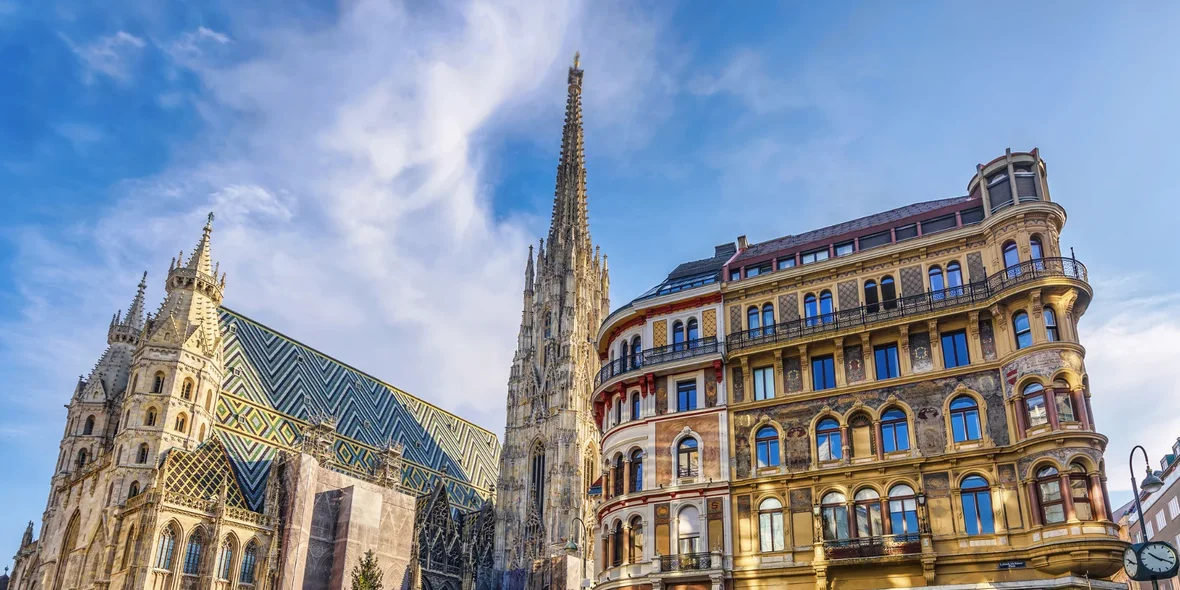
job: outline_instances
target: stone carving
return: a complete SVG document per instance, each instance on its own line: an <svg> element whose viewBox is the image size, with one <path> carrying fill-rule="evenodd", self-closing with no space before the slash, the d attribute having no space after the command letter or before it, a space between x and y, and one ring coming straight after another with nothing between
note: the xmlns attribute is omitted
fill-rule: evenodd
<svg viewBox="0 0 1180 590"><path fill-rule="evenodd" d="M996 360L997 356L996 342L992 322L988 319L978 321L979 333L983 355L985 360L990 361Z"/></svg>
<svg viewBox="0 0 1180 590"><path fill-rule="evenodd" d="M1069 369L1080 375L1084 374L1081 357L1073 351L1057 350L1047 350L1029 354L1022 356L1003 366L1001 370L1004 380L1005 397L1010 397L1015 394L1014 385L1028 375L1035 375L1047 380L1057 371L1063 369Z"/></svg>
<svg viewBox="0 0 1180 590"><path fill-rule="evenodd" d="M791 511L796 512L810 512L812 504L812 490L809 488L804 488L800 489L792 489L789 493L789 506Z"/></svg>
<svg viewBox="0 0 1180 590"><path fill-rule="evenodd" d="M851 384L863 381L866 379L862 346L858 344L844 348L844 369L847 383Z"/></svg>
<svg viewBox="0 0 1180 590"><path fill-rule="evenodd" d="M736 404L744 401L744 381L742 369L739 367L733 367L732 372L733 377L731 383L733 400Z"/></svg>
<svg viewBox="0 0 1180 590"><path fill-rule="evenodd" d="M927 496L931 498L946 498L950 496L950 481L948 473L944 472L933 472L923 474L922 479L922 487Z"/></svg>
<svg viewBox="0 0 1180 590"><path fill-rule="evenodd" d="M785 391L788 393L795 393L803 391L803 386L801 370L801 363L799 357L790 357L784 360L785 384Z"/></svg>
<svg viewBox="0 0 1180 590"><path fill-rule="evenodd" d="M922 332L910 334L909 341L909 346L911 357L911 366L914 373L921 373L933 370L933 359L931 355L930 340L930 333Z"/></svg>

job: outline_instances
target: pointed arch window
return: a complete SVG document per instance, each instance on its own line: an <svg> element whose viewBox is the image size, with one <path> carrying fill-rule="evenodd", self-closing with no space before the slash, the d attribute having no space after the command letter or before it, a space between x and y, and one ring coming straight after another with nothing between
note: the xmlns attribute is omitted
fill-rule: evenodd
<svg viewBox="0 0 1180 590"><path fill-rule="evenodd" d="M218 579L229 581L232 570L232 562L234 554L233 547L231 540L228 537L223 544L221 555L221 562L218 574Z"/></svg>
<svg viewBox="0 0 1180 590"><path fill-rule="evenodd" d="M187 418L186 414L182 413L177 416L175 422L175 430L181 433L185 433L187 424Z"/></svg>
<svg viewBox="0 0 1180 590"><path fill-rule="evenodd" d="M132 376L130 389L128 390L133 393L137 390L138 376L138 372Z"/></svg>
<svg viewBox="0 0 1180 590"><path fill-rule="evenodd" d="M149 448L147 443L141 443L137 451L137 455L136 462L139 464L143 464L147 462L149 452Z"/></svg>
<svg viewBox="0 0 1180 590"><path fill-rule="evenodd" d="M761 468L777 466L780 464L780 456L778 432L773 426L765 426L758 430L755 438L756 444L757 467Z"/></svg>
<svg viewBox="0 0 1180 590"><path fill-rule="evenodd" d="M776 498L767 498L760 503L758 508L759 518L760 552L784 551L785 547L785 541L782 503Z"/></svg>
<svg viewBox="0 0 1180 590"><path fill-rule="evenodd" d="M1022 349L1033 345L1033 340L1031 330L1031 326L1027 312L1022 311L1017 313L1013 317L1013 323L1017 349Z"/></svg>
<svg viewBox="0 0 1180 590"><path fill-rule="evenodd" d="M823 530L823 539L828 540L842 540L850 537L847 501L845 495L839 492L830 492L823 497L821 504L821 514Z"/></svg>
<svg viewBox="0 0 1180 590"><path fill-rule="evenodd" d="M546 477L546 458L545 449L542 444L538 443L533 447L531 455L530 490L530 502L535 506L535 510L538 518L543 520L543 515L545 495Z"/></svg>
<svg viewBox="0 0 1180 590"><path fill-rule="evenodd" d="M169 526L162 531L159 542L156 563L156 569L171 570L175 543L175 533L173 527Z"/></svg>
<svg viewBox="0 0 1180 590"><path fill-rule="evenodd" d="M253 584L255 579L255 566L257 546L252 540L247 547L243 554L239 578L239 582L243 584Z"/></svg>
<svg viewBox="0 0 1180 590"><path fill-rule="evenodd" d="M552 312L547 312L544 319L544 338L550 338L552 333Z"/></svg>
<svg viewBox="0 0 1180 590"><path fill-rule="evenodd" d="M207 390L204 407L206 411L211 411L211 407L213 398L213 393L211 389Z"/></svg>
<svg viewBox="0 0 1180 590"><path fill-rule="evenodd" d="M144 421L144 426L155 426L157 416L155 408L149 408L146 413Z"/></svg>
<svg viewBox="0 0 1180 590"><path fill-rule="evenodd" d="M699 451L696 439L690 437L686 437L678 444L677 451L677 471L678 477L694 477L698 475L698 463Z"/></svg>
<svg viewBox="0 0 1180 590"><path fill-rule="evenodd" d="M630 456L630 492L642 491L643 487L643 463L644 455L643 451L639 449L635 449Z"/></svg>
<svg viewBox="0 0 1180 590"><path fill-rule="evenodd" d="M88 460L88 450L84 448L78 452L77 456L76 465L78 469L82 468L87 464Z"/></svg>
<svg viewBox="0 0 1180 590"><path fill-rule="evenodd" d="M1042 311L1046 332L1047 340L1050 342L1055 342L1060 340L1060 334L1057 320L1054 309L1050 306L1044 306Z"/></svg>
<svg viewBox="0 0 1180 590"><path fill-rule="evenodd" d="M83 435L92 435L94 430L95 422L95 418L92 414L86 418L84 425Z"/></svg>
<svg viewBox="0 0 1180 590"><path fill-rule="evenodd" d="M187 401L192 399L194 384L191 379L186 378L182 386L182 399Z"/></svg>
<svg viewBox="0 0 1180 590"><path fill-rule="evenodd" d="M204 538L203 529L199 528L190 535L186 551L183 573L190 575L198 575L200 571L204 547Z"/></svg>
<svg viewBox="0 0 1180 590"><path fill-rule="evenodd" d="M819 461L823 461L838 460L842 458L842 435L839 423L834 418L825 418L818 423L816 433L817 454Z"/></svg>
<svg viewBox="0 0 1180 590"><path fill-rule="evenodd" d="M132 524L127 535L123 552L120 569L126 568L128 564L130 554L136 540L135 536L136 532L136 528L134 524Z"/></svg>
<svg viewBox="0 0 1180 590"><path fill-rule="evenodd" d="M963 480L960 486L960 494L966 532L969 535L994 534L994 517L989 484L985 479L979 476L969 476Z"/></svg>
<svg viewBox="0 0 1180 590"><path fill-rule="evenodd" d="M157 371L154 376L151 393L162 393L163 391L165 377L165 373L161 371Z"/></svg>
<svg viewBox="0 0 1180 590"><path fill-rule="evenodd" d="M138 481L133 481L130 485L128 495L128 499L133 498L138 495L139 495L140 491L140 487Z"/></svg>

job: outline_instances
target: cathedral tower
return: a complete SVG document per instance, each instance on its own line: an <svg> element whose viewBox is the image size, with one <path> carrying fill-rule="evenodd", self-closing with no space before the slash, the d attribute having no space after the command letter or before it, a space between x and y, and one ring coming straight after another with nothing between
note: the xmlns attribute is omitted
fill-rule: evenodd
<svg viewBox="0 0 1180 590"><path fill-rule="evenodd" d="M522 320L508 386L506 431L497 490L496 568L509 571L529 566L533 560L559 553L569 536L579 537L573 518L592 519L586 493L595 476L594 457L598 436L589 402L597 360L593 345L596 332L609 307L607 261L592 244L588 222L581 102L583 72L576 57L568 72L568 95L550 230L535 253L530 246L525 272Z"/></svg>

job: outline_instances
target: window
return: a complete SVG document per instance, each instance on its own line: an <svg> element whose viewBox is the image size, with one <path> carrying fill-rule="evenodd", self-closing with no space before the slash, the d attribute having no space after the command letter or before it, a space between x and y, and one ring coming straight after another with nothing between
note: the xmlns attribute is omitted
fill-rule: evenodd
<svg viewBox="0 0 1180 590"><path fill-rule="evenodd" d="M929 288L932 295L933 299L938 300L942 299L945 295L944 291L945 285L942 270L939 266L931 266L928 272L929 278Z"/></svg>
<svg viewBox="0 0 1180 590"><path fill-rule="evenodd" d="M953 261L947 264L946 271L947 287L948 291L947 293L948 297L956 297L964 294L962 286L963 284L961 266L957 261Z"/></svg>
<svg viewBox="0 0 1180 590"><path fill-rule="evenodd" d="M691 346L696 346L696 342L699 338L699 332L698 321L694 318L689 318L686 324L686 339L690 347Z"/></svg>
<svg viewBox="0 0 1180 590"><path fill-rule="evenodd" d="M1060 341L1060 334L1055 313L1052 307L1046 306L1042 309L1045 326L1047 339L1050 342Z"/></svg>
<svg viewBox="0 0 1180 590"><path fill-rule="evenodd" d="M801 256L801 260L802 264L807 264L829 259L829 251L825 246L825 248L803 253Z"/></svg>
<svg viewBox="0 0 1180 590"><path fill-rule="evenodd" d="M756 444L757 466L759 468L778 466L780 463L780 457L778 431L773 426L765 426L758 430L755 438Z"/></svg>
<svg viewBox="0 0 1180 590"><path fill-rule="evenodd" d="M638 563L644 560L643 557L643 524L641 518L637 516L630 521L630 538L629 540L631 549L630 554L632 563Z"/></svg>
<svg viewBox="0 0 1180 590"><path fill-rule="evenodd" d="M221 565L218 574L218 580L228 580L230 579L233 556L233 548L230 541L227 539L224 543L221 558Z"/></svg>
<svg viewBox="0 0 1180 590"><path fill-rule="evenodd" d="M86 418L82 435L92 435L93 433L95 422L95 417L92 415Z"/></svg>
<svg viewBox="0 0 1180 590"><path fill-rule="evenodd" d="M1055 467L1047 466L1038 470L1036 474L1036 482L1038 497L1041 508L1043 524L1055 524L1065 522L1066 517L1063 497L1061 491L1061 481L1059 472Z"/></svg>
<svg viewBox="0 0 1180 590"><path fill-rule="evenodd" d="M884 535L884 530L882 514L882 509L879 493L870 488L865 488L856 492L854 499L855 520L857 529L857 537L862 538L880 536Z"/></svg>
<svg viewBox="0 0 1180 590"><path fill-rule="evenodd" d="M182 413L177 416L175 422L175 430L182 433L186 432L186 415Z"/></svg>
<svg viewBox="0 0 1180 590"><path fill-rule="evenodd" d="M955 215L952 214L921 222L922 231L923 235L927 235L946 230L956 227L957 223Z"/></svg>
<svg viewBox="0 0 1180 590"><path fill-rule="evenodd" d="M732 281L737 281L741 279L741 270L739 269L737 270L731 270L729 280Z"/></svg>
<svg viewBox="0 0 1180 590"><path fill-rule="evenodd" d="M156 410L153 408L149 408L146 414L144 422L145 426L154 426L156 422Z"/></svg>
<svg viewBox="0 0 1180 590"><path fill-rule="evenodd" d="M790 268L796 266L796 261L794 256L788 256L777 260L777 264L779 269L783 269Z"/></svg>
<svg viewBox="0 0 1180 590"><path fill-rule="evenodd" d="M679 543L678 548L680 554L694 554L700 551L699 541L700 537L700 521L699 512L697 508L693 506L686 506L678 513L678 537Z"/></svg>
<svg viewBox="0 0 1180 590"><path fill-rule="evenodd" d="M811 365L813 381L813 390L818 391L832 388L836 386L835 375L834 359L832 355L824 355L826 356L813 357L811 361Z"/></svg>
<svg viewBox="0 0 1180 590"><path fill-rule="evenodd" d="M906 413L897 408L891 408L883 413L881 417L882 440L883 450L886 453L909 450L908 424Z"/></svg>
<svg viewBox="0 0 1180 590"><path fill-rule="evenodd" d="M965 210L960 213L960 220L963 225L967 225L981 222L984 218L983 209L979 207Z"/></svg>
<svg viewBox="0 0 1180 590"><path fill-rule="evenodd" d="M1023 392L1029 428L1047 424L1048 420L1043 386L1037 383L1031 383L1024 388Z"/></svg>
<svg viewBox="0 0 1180 590"><path fill-rule="evenodd" d="M140 489L139 485L137 481L133 481L129 488L128 495L128 499L132 498L140 494Z"/></svg>
<svg viewBox="0 0 1180 590"><path fill-rule="evenodd" d="M184 574L195 575L199 574L203 551L203 547L204 543L202 529L198 529L191 534L187 547L183 572Z"/></svg>
<svg viewBox="0 0 1180 590"><path fill-rule="evenodd" d="M993 175L988 180L988 192L993 211L1012 205L1012 195L1008 177L1006 173L1001 172Z"/></svg>
<svg viewBox="0 0 1180 590"><path fill-rule="evenodd" d="M139 464L143 464L147 462L149 452L149 448L147 443L142 443L139 447L137 453L137 458L136 462Z"/></svg>
<svg viewBox="0 0 1180 590"><path fill-rule="evenodd" d="M544 319L544 337L547 338L551 337L552 331L552 312L547 312Z"/></svg>
<svg viewBox="0 0 1180 590"><path fill-rule="evenodd" d="M684 350L685 335L682 321L675 321L672 328L673 336L673 349L677 351Z"/></svg>
<svg viewBox="0 0 1180 590"><path fill-rule="evenodd" d="M191 400L192 396L193 388L194 385L191 379L185 379L185 380L182 386L182 399L187 400Z"/></svg>
<svg viewBox="0 0 1180 590"><path fill-rule="evenodd" d="M631 454L630 459L630 492L636 492L643 490L643 451L639 449L635 449Z"/></svg>
<svg viewBox="0 0 1180 590"><path fill-rule="evenodd" d="M1003 247L1003 258L1009 279L1020 275L1020 271L1019 267L1020 263L1018 249L1015 242L1009 241Z"/></svg>
<svg viewBox="0 0 1180 590"><path fill-rule="evenodd" d="M834 312L833 303L833 297L830 291L824 290L820 295L820 312L823 323L829 323L835 320L833 313Z"/></svg>
<svg viewBox="0 0 1180 590"><path fill-rule="evenodd" d="M771 272L771 263L767 261L767 263L745 267L745 272L747 278L748 278Z"/></svg>
<svg viewBox="0 0 1180 590"><path fill-rule="evenodd" d="M773 333L775 322L773 306L769 303L763 305L762 310L762 319L763 333L768 335Z"/></svg>
<svg viewBox="0 0 1180 590"><path fill-rule="evenodd" d="M1174 497L1169 500L1168 505L1169 519L1174 519L1178 516L1180 516L1180 500L1176 497Z"/></svg>
<svg viewBox="0 0 1180 590"><path fill-rule="evenodd" d="M698 475L698 444L695 438L690 437L686 437L678 444L677 463L677 471L678 477L694 477Z"/></svg>
<svg viewBox="0 0 1180 590"><path fill-rule="evenodd" d="M912 487L905 484L898 484L889 489L889 515L893 535L906 535L919 533L918 520L916 506L916 496Z"/></svg>
<svg viewBox="0 0 1180 590"><path fill-rule="evenodd" d="M865 308L868 313L875 313L879 311L879 301L878 296L877 283L873 280L866 280L864 286L864 290Z"/></svg>
<svg viewBox="0 0 1180 590"><path fill-rule="evenodd" d="M768 498L759 503L759 520L760 548L761 552L783 551L785 547L785 541L782 504L777 498Z"/></svg>
<svg viewBox="0 0 1180 590"><path fill-rule="evenodd" d="M623 557L624 539L623 535L624 533L621 521L616 521L613 526L611 547L612 549L612 557L611 566L620 566L623 562Z"/></svg>
<svg viewBox="0 0 1180 590"><path fill-rule="evenodd" d="M804 299L804 312L807 319L807 326L813 326L818 325L820 320L816 317L819 315L818 301L815 295L808 293Z"/></svg>
<svg viewBox="0 0 1180 590"><path fill-rule="evenodd" d="M1022 349L1031 346L1033 343L1029 318L1027 313L1022 311L1017 313L1013 317L1013 322L1017 348Z"/></svg>
<svg viewBox="0 0 1180 590"><path fill-rule="evenodd" d="M970 364L966 333L964 329L941 334L941 342L944 365L946 369L962 366L966 366Z"/></svg>
<svg viewBox="0 0 1180 590"><path fill-rule="evenodd" d="M88 450L84 448L78 451L76 462L76 467L79 469L83 468L88 462Z"/></svg>
<svg viewBox="0 0 1180 590"><path fill-rule="evenodd" d="M824 495L821 504L821 510L823 529L823 539L828 540L841 540L850 538L846 498L844 494L837 492L830 492Z"/></svg>
<svg viewBox="0 0 1180 590"><path fill-rule="evenodd" d="M1019 165L1014 166L1014 177L1016 184L1018 199L1019 202L1023 202L1037 200L1036 181L1031 165L1027 164Z"/></svg>
<svg viewBox="0 0 1180 590"><path fill-rule="evenodd" d="M962 508L967 535L994 534L994 518L989 485L986 480L979 476L969 476L963 480L960 487Z"/></svg>
<svg viewBox="0 0 1180 590"><path fill-rule="evenodd" d="M636 393L631 394L630 413L630 420L636 420L640 418L641 410L640 395Z"/></svg>
<svg viewBox="0 0 1180 590"><path fill-rule="evenodd" d="M817 424L816 438L817 448L817 456L821 462L825 461L838 460L842 458L842 435L840 425L835 419L829 418L825 418Z"/></svg>
<svg viewBox="0 0 1180 590"><path fill-rule="evenodd" d="M895 378L900 375L898 353L898 348L896 344L881 345L874 348L876 379L881 380Z"/></svg>
<svg viewBox="0 0 1180 590"><path fill-rule="evenodd" d="M1149 520L1145 522L1147 538L1150 539L1154 534L1154 530L1152 522Z"/></svg>
<svg viewBox="0 0 1180 590"><path fill-rule="evenodd" d="M163 530L160 538L156 563L156 568L166 570L170 570L172 566L172 560L175 542L175 533L172 527L170 526Z"/></svg>
<svg viewBox="0 0 1180 590"><path fill-rule="evenodd" d="M1034 261L1042 260L1043 256L1043 253L1041 241L1037 236L1030 239L1030 259ZM1041 264L1035 265L1038 270L1043 270L1043 265Z"/></svg>
<svg viewBox="0 0 1180 590"><path fill-rule="evenodd" d="M697 409L697 392L695 380L677 382L677 392L678 398L677 407L677 411L688 411Z"/></svg>
<svg viewBox="0 0 1180 590"><path fill-rule="evenodd" d="M755 306L750 306L747 311L747 326L751 337L761 336L761 332L759 329L761 325L760 320L760 316L758 308Z"/></svg>
<svg viewBox="0 0 1180 590"><path fill-rule="evenodd" d="M775 397L775 391L773 367L761 367L753 369L754 400L760 400L771 399Z"/></svg>
<svg viewBox="0 0 1180 590"><path fill-rule="evenodd" d="M151 393L161 393L163 390L165 375L162 371L160 372L156 372L154 376L152 388Z"/></svg>
<svg viewBox="0 0 1180 590"><path fill-rule="evenodd" d="M852 254L854 251L854 242L849 241L844 243L836 244L834 248L835 254L837 257Z"/></svg>
<svg viewBox="0 0 1180 590"><path fill-rule="evenodd" d="M632 340L630 354L631 359L630 362L632 367L635 368L642 366L642 348L640 336L635 336Z"/></svg>
<svg viewBox="0 0 1180 590"><path fill-rule="evenodd" d="M131 381L131 385L128 391L134 393L137 389L138 378L138 374L133 374Z"/></svg>
<svg viewBox="0 0 1180 590"><path fill-rule="evenodd" d="M894 232L896 241L900 241L912 238L917 237L917 224L911 224L904 226L895 228Z"/></svg>
<svg viewBox="0 0 1180 590"><path fill-rule="evenodd" d="M135 525L131 525L125 542L123 554L121 560L121 568L126 568L128 563L129 557L136 540L135 536L136 530Z"/></svg>
<svg viewBox="0 0 1180 590"><path fill-rule="evenodd" d="M247 547L243 554L239 578L239 582L243 584L253 584L255 576L255 563L257 550L257 546L252 541Z"/></svg>
<svg viewBox="0 0 1180 590"><path fill-rule="evenodd" d="M859 246L861 251L871 248L887 244L892 241L891 232L887 231L882 232L859 238Z"/></svg>
<svg viewBox="0 0 1180 590"><path fill-rule="evenodd" d="M543 511L545 503L546 471L546 455L544 446L539 442L534 445L531 454L530 489L529 502L536 512L539 519L543 517Z"/></svg>
<svg viewBox="0 0 1180 590"><path fill-rule="evenodd" d="M1156 513L1156 523L1157 527L1161 530L1166 526L1166 520L1164 512L1162 510Z"/></svg>
<svg viewBox="0 0 1180 590"><path fill-rule="evenodd" d="M881 298L884 309L889 310L896 309L897 305L897 295L894 281L891 276L884 276L881 280Z"/></svg>
<svg viewBox="0 0 1180 590"><path fill-rule="evenodd" d="M979 440L981 439L981 430L978 404L971 396L961 395L953 400L950 405L950 417L954 442L958 443Z"/></svg>

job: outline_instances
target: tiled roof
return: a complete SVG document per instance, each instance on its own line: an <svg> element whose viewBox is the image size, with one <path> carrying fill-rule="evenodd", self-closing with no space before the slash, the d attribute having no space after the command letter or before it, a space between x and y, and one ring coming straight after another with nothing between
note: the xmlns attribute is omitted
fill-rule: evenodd
<svg viewBox="0 0 1180 590"><path fill-rule="evenodd" d="M675 292L709 284L720 282L720 272L724 265L737 251L735 243L728 243L715 246L714 257L681 263L660 283L624 305L612 311L608 318L623 310L631 307L635 302L661 294L666 294L674 291L665 290L680 286ZM713 279L699 284L693 284L708 278Z"/></svg>
<svg viewBox="0 0 1180 590"><path fill-rule="evenodd" d="M776 252L793 248L830 238L875 227L968 201L971 197L964 196L916 203L803 233L798 235L789 235L752 245L735 258L735 262L748 260Z"/></svg>

